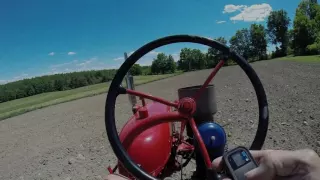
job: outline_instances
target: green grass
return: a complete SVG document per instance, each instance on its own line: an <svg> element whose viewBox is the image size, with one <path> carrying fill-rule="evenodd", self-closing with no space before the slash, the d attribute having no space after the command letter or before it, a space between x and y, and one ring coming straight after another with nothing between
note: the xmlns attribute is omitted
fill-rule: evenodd
<svg viewBox="0 0 320 180"><path fill-rule="evenodd" d="M51 92L28 97L14 100L2 103L0 103L0 120L1 120L18 115L34 110L53 105L82 98L96 95L106 93L109 87L110 82L104 83L92 85L75 89L63 91ZM158 80L171 77L182 73L178 72L174 74L159 75L141 76L135 76L134 79L135 85L139 85Z"/></svg>
<svg viewBox="0 0 320 180"><path fill-rule="evenodd" d="M316 56L290 56L279 58L274 59L276 60L280 60L291 61L300 62L315 63L320 63L320 56L318 55L314 55Z"/></svg>

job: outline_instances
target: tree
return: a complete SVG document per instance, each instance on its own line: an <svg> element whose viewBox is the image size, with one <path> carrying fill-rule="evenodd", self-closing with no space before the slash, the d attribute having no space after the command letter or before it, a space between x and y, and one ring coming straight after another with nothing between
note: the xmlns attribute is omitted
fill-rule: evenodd
<svg viewBox="0 0 320 180"><path fill-rule="evenodd" d="M222 57L222 52L221 52L218 50L214 48L211 48L211 46L208 50L207 55L206 53L207 65L208 68L212 68L216 66L221 59ZM218 37L220 38L216 38L215 40L225 45L227 44L227 40L223 37Z"/></svg>
<svg viewBox="0 0 320 180"><path fill-rule="evenodd" d="M311 3L317 4L317 0L310 0Z"/></svg>
<svg viewBox="0 0 320 180"><path fill-rule="evenodd" d="M169 55L166 61L165 66L165 73L174 73L176 70L176 64L173 57L170 55Z"/></svg>
<svg viewBox="0 0 320 180"><path fill-rule="evenodd" d="M288 32L288 43L287 54L294 54L293 49L294 49L293 42L294 37L294 33L293 29L290 29Z"/></svg>
<svg viewBox="0 0 320 180"><path fill-rule="evenodd" d="M310 46L308 45L313 45L316 41L318 35L317 35L320 30L320 5L319 5L313 1L302 1L296 10L296 15L294 20L293 31L293 40L292 45L294 50L294 54L297 55L302 55L313 54L314 51L310 51Z"/></svg>
<svg viewBox="0 0 320 180"><path fill-rule="evenodd" d="M196 49L192 49L191 52L191 60L192 58L191 65L192 69L198 70L202 69L205 69L206 67L206 62L205 55L200 51L202 50Z"/></svg>
<svg viewBox="0 0 320 180"><path fill-rule="evenodd" d="M252 24L250 28L250 33L252 49L252 53L255 55L258 60L264 59L266 56L267 48L267 44L266 33L264 27L260 24Z"/></svg>
<svg viewBox="0 0 320 180"><path fill-rule="evenodd" d="M280 56L285 56L287 55L288 41L288 27L290 24L290 19L288 16L286 11L284 10L281 10L277 11L272 11L269 17L268 16L267 27L267 31L270 39L272 43L276 45L280 43Z"/></svg>
<svg viewBox="0 0 320 180"><path fill-rule="evenodd" d="M154 74L159 74L160 72L160 63L158 59L154 59L151 66L151 73Z"/></svg>
<svg viewBox="0 0 320 180"><path fill-rule="evenodd" d="M194 70L205 69L207 66L207 62L205 54L201 52L202 51L198 49L182 48L180 54L180 59L178 62L178 69L180 69L184 71L189 71Z"/></svg>
<svg viewBox="0 0 320 180"><path fill-rule="evenodd" d="M307 51L311 54L320 54L320 5L318 5L316 1L311 1L314 10L315 16L314 14L314 19L311 19L311 23L313 30L313 42L312 44L307 46Z"/></svg>
<svg viewBox="0 0 320 180"><path fill-rule="evenodd" d="M302 55L306 54L306 47L310 44L312 44L313 38L312 39L311 25L310 21L306 15L303 11L303 10L298 8L296 12L296 14L294 22L294 29L293 36L294 36L293 40L294 54L297 55Z"/></svg>
<svg viewBox="0 0 320 180"><path fill-rule="evenodd" d="M163 53L159 53L155 59L153 61L151 67L151 73L154 74L161 74L174 73L176 69L176 64L172 56L170 55L168 56Z"/></svg>
<svg viewBox="0 0 320 180"><path fill-rule="evenodd" d="M230 44L230 48L237 52L238 53L247 60L250 57L251 49L250 33L248 29L244 28L245 29L240 30L239 29L233 37L232 36L229 42Z"/></svg>
<svg viewBox="0 0 320 180"><path fill-rule="evenodd" d="M143 66L141 67L142 69L142 75L151 75L152 74L151 71L151 66Z"/></svg>
<svg viewBox="0 0 320 180"><path fill-rule="evenodd" d="M309 54L320 54L320 32L319 32L315 41L313 44L307 46L307 50L311 53Z"/></svg>
<svg viewBox="0 0 320 180"><path fill-rule="evenodd" d="M192 50L189 48L183 48L182 50L181 48L180 54L180 58L178 62L178 69L185 71L190 71L191 69L191 64L193 60L192 57Z"/></svg>
<svg viewBox="0 0 320 180"><path fill-rule="evenodd" d="M142 75L142 68L139 64L135 64L130 68L130 72L132 76L135 76Z"/></svg>
<svg viewBox="0 0 320 180"><path fill-rule="evenodd" d="M309 1L303 1L298 5L298 9L301 9L310 20L315 19L317 12L317 6L318 6L317 2L312 0L307 0Z"/></svg>
<svg viewBox="0 0 320 180"><path fill-rule="evenodd" d="M163 53L159 53L155 59L153 61L151 67L151 72L154 74L164 74L165 70L166 71L165 67L166 65L166 61L168 57Z"/></svg>

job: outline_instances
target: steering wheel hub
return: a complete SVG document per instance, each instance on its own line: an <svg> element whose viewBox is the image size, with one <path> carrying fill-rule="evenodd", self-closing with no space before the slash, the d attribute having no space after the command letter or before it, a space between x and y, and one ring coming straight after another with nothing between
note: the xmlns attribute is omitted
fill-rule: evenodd
<svg viewBox="0 0 320 180"><path fill-rule="evenodd" d="M196 110L196 103L194 99L189 97L184 97L186 98L183 98L179 101L178 106L178 111L183 114L186 115L190 115L190 116L194 114Z"/></svg>

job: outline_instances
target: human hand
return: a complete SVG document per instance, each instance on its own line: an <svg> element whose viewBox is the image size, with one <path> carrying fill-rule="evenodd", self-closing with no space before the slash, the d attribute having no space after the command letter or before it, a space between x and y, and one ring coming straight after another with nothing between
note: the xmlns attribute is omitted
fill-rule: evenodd
<svg viewBox="0 0 320 180"><path fill-rule="evenodd" d="M312 150L305 149L303 150L292 151L274 150L250 151L254 159L258 164L260 166L246 173L245 175L248 180L279 180L277 179L286 180L316 180L320 179L320 159L317 153ZM213 167L218 170L222 170L222 157L213 160Z"/></svg>

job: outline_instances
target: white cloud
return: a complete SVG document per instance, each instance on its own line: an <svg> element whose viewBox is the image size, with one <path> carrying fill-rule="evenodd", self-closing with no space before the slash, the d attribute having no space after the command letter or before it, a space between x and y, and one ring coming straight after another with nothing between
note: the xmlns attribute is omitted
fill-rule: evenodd
<svg viewBox="0 0 320 180"><path fill-rule="evenodd" d="M25 79L29 79L36 76L25 73L23 73L19 75L14 77L11 77L11 79L4 80L0 80L0 84L4 84L17 81Z"/></svg>
<svg viewBox="0 0 320 180"><path fill-rule="evenodd" d="M78 71L91 70L92 66L95 66L93 65L91 66L92 63L97 60L97 57L95 57L85 60L75 60L59 64L56 64L49 66L49 70L45 73L44 73L40 75L51 74L65 73ZM98 66L100 69L104 69L102 68Z"/></svg>
<svg viewBox="0 0 320 180"><path fill-rule="evenodd" d="M226 21L216 21L217 25L218 24L226 23Z"/></svg>
<svg viewBox="0 0 320 180"><path fill-rule="evenodd" d="M55 52L51 52L47 55L51 56L55 55Z"/></svg>
<svg viewBox="0 0 320 180"><path fill-rule="evenodd" d="M110 61L102 60L98 60L98 58L96 57L91 57L93 58L82 60L74 60L67 62L58 64L54 64L47 67L47 69L43 69L44 71L40 73L29 75L31 74L23 73L21 74L6 80L7 79L0 79L0 84L16 81L23 79L32 78L32 77L48 75L73 72L91 70L96 70L109 69L114 66L110 64Z"/></svg>
<svg viewBox="0 0 320 180"><path fill-rule="evenodd" d="M64 63L52 65L50 67L53 69L65 66L72 64L74 62L66 62L68 63Z"/></svg>
<svg viewBox="0 0 320 180"><path fill-rule="evenodd" d="M51 65L50 68L53 70L58 68L65 67L71 65L73 65L79 61L77 60L72 60L74 61L64 63Z"/></svg>
<svg viewBox="0 0 320 180"><path fill-rule="evenodd" d="M119 61L122 60L120 61L124 60L124 57L120 57L112 59L115 61Z"/></svg>
<svg viewBox="0 0 320 180"><path fill-rule="evenodd" d="M228 4L230 5L226 5L224 9L223 13L230 13L234 12L238 10L241 10L247 6L243 5L238 5Z"/></svg>
<svg viewBox="0 0 320 180"><path fill-rule="evenodd" d="M25 73L22 74L13 78L15 80L19 80L27 78L29 75Z"/></svg>
<svg viewBox="0 0 320 180"><path fill-rule="evenodd" d="M78 66L84 66L91 63L90 61L88 61L78 64Z"/></svg>
<svg viewBox="0 0 320 180"><path fill-rule="evenodd" d="M86 60L81 63L77 64L77 66L82 66L83 69L89 68L87 66L97 60L97 57L92 57L94 58L90 58L89 60Z"/></svg>
<svg viewBox="0 0 320 180"><path fill-rule="evenodd" d="M0 84L4 84L10 82L7 80L1 80L0 78Z"/></svg>
<svg viewBox="0 0 320 180"><path fill-rule="evenodd" d="M234 12L238 10L240 11L240 13L230 18L230 20L235 21L256 22L260 22L265 20L270 14L272 10L272 7L268 4L265 3L261 4L255 4L250 6L242 5L234 6L236 5L226 5L224 10L223 13L229 13Z"/></svg>
<svg viewBox="0 0 320 180"><path fill-rule="evenodd" d="M149 53L147 54L153 55L157 55L161 52L154 51L152 51Z"/></svg>
<svg viewBox="0 0 320 180"><path fill-rule="evenodd" d="M68 55L75 55L77 53L75 52L68 52Z"/></svg>

